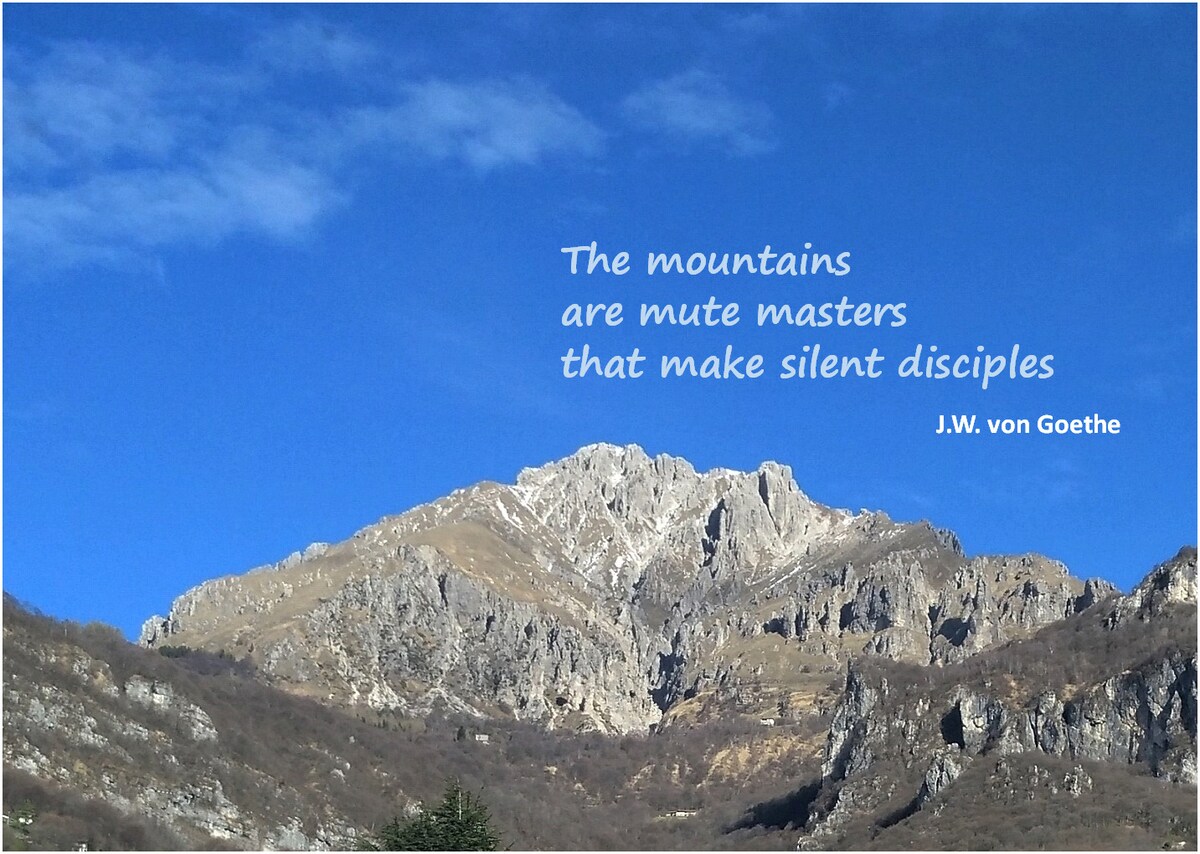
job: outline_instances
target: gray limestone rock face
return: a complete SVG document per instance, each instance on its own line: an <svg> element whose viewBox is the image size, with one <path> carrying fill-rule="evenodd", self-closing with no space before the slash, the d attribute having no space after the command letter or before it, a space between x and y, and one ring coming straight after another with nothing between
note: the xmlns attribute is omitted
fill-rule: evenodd
<svg viewBox="0 0 1200 854"><path fill-rule="evenodd" d="M1174 604L1195 604L1197 597L1197 581L1196 570L1197 552L1195 548L1186 547L1170 560L1156 566L1129 595L1118 600L1109 617L1109 623L1114 627L1128 620L1146 621L1162 615Z"/></svg>
<svg viewBox="0 0 1200 854"><path fill-rule="evenodd" d="M522 471L512 485L481 483L363 529L342 544L315 544L271 566L204 583L178 597L167 616L148 620L140 641L147 646L186 645L248 657L279 686L341 705L421 711L438 705L477 715L506 715L556 726L619 732L643 731L701 691L731 696L745 685L804 686L803 674L841 667L861 654L922 665L952 663L1105 600L1106 588L1073 579L1060 564L1037 556L966 558L956 537L927 523L899 524L881 513L851 512L821 505L800 490L789 467L766 462L750 473L719 469L699 473L688 461L666 455L650 456L636 446L592 445L562 460Z"/></svg>
<svg viewBox="0 0 1200 854"><path fill-rule="evenodd" d="M916 800L918 808L923 806L934 799L941 791L949 786L963 772L963 761L956 751L944 750L936 753L924 775Z"/></svg>
<svg viewBox="0 0 1200 854"><path fill-rule="evenodd" d="M209 713L171 682L134 672L120 678L114 672L130 667L128 662L117 665L89 656L62 635L46 638L30 632L25 620L9 620L7 609L4 630L5 661L3 693L4 769L23 771L41 780L103 803L131 817L147 817L176 833L191 848L209 847L218 839L239 848L285 847L291 850L344 848L353 842L353 829L323 816L308 823L317 833L306 836L296 819L282 815L297 798L292 785L305 786L305 781L259 780L271 789L273 809L264 809L261 793L251 798L245 780L263 777L229 759L231 752ZM236 779L236 793L227 783Z"/></svg>
<svg viewBox="0 0 1200 854"><path fill-rule="evenodd" d="M859 663L850 665L844 690L831 716L822 769L825 782L839 787L838 807L810 822L804 844L810 848L846 820L847 796L857 811L874 809L892 795L876 780L879 763L886 761L893 776L897 766L922 775L914 786L912 809L921 809L952 783L975 757L1038 753L1066 758L1133 765L1170 783L1196 785L1197 663L1194 626L1196 618L1195 550L1184 550L1178 557L1155 568L1128 597L1101 596L1106 608L1079 614L1070 623L1053 623L1021 645L1002 648L982 667L987 679L964 670L958 685L954 670L907 673L904 685ZM1055 646L1081 633L1089 639L1088 648L1111 659L1086 671L1105 675L1076 685L1066 674L1050 685L1006 674L1003 662L1030 655L1033 661L1053 657ZM1092 784L1080 767L1061 781L1061 788L1076 796ZM1013 672L1052 673L1056 671L1036 665ZM1055 611L1066 601L1052 597ZM985 576L975 573L982 591ZM1009 608L1009 614L1030 612Z"/></svg>
<svg viewBox="0 0 1200 854"><path fill-rule="evenodd" d="M165 714L175 716L182 722L184 731L195 741L215 741L218 737L218 732L208 714L200 707L184 699L177 696L172 686L168 683L155 681L135 674L126 683L124 687L125 696L133 702L161 711Z"/></svg>

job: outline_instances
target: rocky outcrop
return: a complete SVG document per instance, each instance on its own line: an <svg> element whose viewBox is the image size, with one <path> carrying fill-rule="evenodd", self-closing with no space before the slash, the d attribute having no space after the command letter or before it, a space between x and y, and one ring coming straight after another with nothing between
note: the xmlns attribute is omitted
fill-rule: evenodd
<svg viewBox="0 0 1200 854"><path fill-rule="evenodd" d="M922 780L921 786L917 794L915 805L918 809L925 806L960 776L963 770L963 760L957 751L949 750L944 750L935 754Z"/></svg>
<svg viewBox="0 0 1200 854"><path fill-rule="evenodd" d="M1108 625L1114 628L1129 620L1146 621L1162 616L1174 605L1194 605L1197 600L1197 576L1196 572L1197 552L1194 547L1185 547L1173 558L1155 567L1128 597L1123 597L1116 602L1109 616Z"/></svg>
<svg viewBox="0 0 1200 854"><path fill-rule="evenodd" d="M857 663L850 666L844 689L831 718L822 773L826 785L837 792L834 809L809 821L804 846L817 846L853 815L876 811L906 786L912 786L911 812L933 801L976 757L1037 753L1066 758L1137 766L1169 782L1196 785L1197 688L1195 550L1185 550L1173 560L1156 567L1129 596L1106 600L1107 607L1049 626L1024 642L1006 646L957 669L890 671ZM1073 640L1095 656L1109 656L1081 671L1102 676L1078 685L1066 668L1058 678L1050 665L1058 645L1061 655L1075 655L1074 649L1060 647ZM1078 774L1064 785L1078 789L1091 784Z"/></svg>
<svg viewBox="0 0 1200 854"><path fill-rule="evenodd" d="M1072 579L1061 565L1036 556L967 559L954 535L925 523L899 524L880 513L852 513L819 505L800 490L787 466L766 462L753 472L697 471L684 459L598 444L557 462L521 472L512 486L483 483L361 530L346 543L313 546L270 567L205 583L176 599L168 616L149 619L141 637L147 646L185 645L249 656L282 686L338 704L421 712L438 705L479 715L510 715L547 724L619 732L645 730L674 705L699 693L729 695L746 685L771 681L789 690L796 673L840 666L860 653L919 664L954 662L1101 601L1104 588ZM772 637L786 641L768 665L746 668L747 650L772 648Z"/></svg>
<svg viewBox="0 0 1200 854"><path fill-rule="evenodd" d="M218 733L211 719L203 709L185 699L178 697L170 683L161 682L138 675L134 675L125 683L124 690L125 696L132 702L176 716L187 736L197 741L215 741L218 737Z"/></svg>
<svg viewBox="0 0 1200 854"><path fill-rule="evenodd" d="M253 850L267 847L293 850L344 848L353 842L354 831L334 815L316 817L306 813L307 832L299 824L292 806L303 799L294 782L276 780L228 757L232 751L207 712L166 680L135 672L125 676L107 661L91 656L65 638L65 631L50 643L35 621L6 606L4 626L3 755L5 768L20 771L109 805L125 815L151 817L194 848L210 847L217 839ZM238 793L229 792L229 780L238 782Z"/></svg>
<svg viewBox="0 0 1200 854"><path fill-rule="evenodd" d="M941 721L942 735L970 755L991 752L1001 754L1038 751L1052 755L1134 764L1145 763L1151 773L1175 781L1195 783L1196 655L1172 654L1138 669L1115 676L1066 700L1049 689L1018 708L994 697L964 689L959 691Z"/></svg>

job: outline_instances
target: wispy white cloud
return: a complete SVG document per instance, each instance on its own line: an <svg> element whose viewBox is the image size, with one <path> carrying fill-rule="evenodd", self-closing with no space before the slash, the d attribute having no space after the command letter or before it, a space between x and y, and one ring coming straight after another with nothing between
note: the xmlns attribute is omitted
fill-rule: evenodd
<svg viewBox="0 0 1200 854"><path fill-rule="evenodd" d="M122 155L156 160L171 154L179 145L179 135L190 130L182 120L186 117L171 109L172 83L187 73L162 61L138 61L117 52L85 43L59 45L42 58L10 51L5 82L5 170L21 174L28 170L78 170L111 157Z"/></svg>
<svg viewBox="0 0 1200 854"><path fill-rule="evenodd" d="M186 64L159 56L137 56L105 46L75 42L57 45L41 56L19 54L6 63L5 98L5 253L8 266L41 268L95 262L128 263L145 251L176 242L208 244L236 232L254 232L277 238L296 235L340 197L314 160L283 144L281 131L260 117L249 123L232 121L248 94L259 89L263 81L251 71L243 74L212 66Z"/></svg>
<svg viewBox="0 0 1200 854"><path fill-rule="evenodd" d="M770 131L772 120L771 111L762 103L735 96L718 76L698 69L693 69L668 78L647 84L625 98L622 104L623 110L628 119L641 129L662 134L675 141L690 142L697 141L717 144L738 155L747 155L765 152L775 146Z"/></svg>
<svg viewBox="0 0 1200 854"><path fill-rule="evenodd" d="M461 161L482 172L513 164L534 165L554 155L596 156L603 147L603 135L600 129L574 108L533 80L522 79L507 81L486 81L468 84L431 80L403 87L403 100L391 106L359 109L354 114L352 126L359 140L405 144L431 157Z"/></svg>
<svg viewBox="0 0 1200 854"><path fill-rule="evenodd" d="M176 242L210 243L237 232L255 232L278 238L291 237L307 227L339 197L329 180L311 168L294 163L256 160L235 152L217 152L200 164L186 168L146 168L104 172L78 183L9 194L5 204L5 235L10 251L23 252L38 247L57 252L60 264L120 259L124 253L164 246ZM43 263L54 259L39 254Z"/></svg>
<svg viewBox="0 0 1200 854"><path fill-rule="evenodd" d="M129 263L134 258L153 268L153 252L165 246L211 244L239 232L286 240L303 234L351 194L344 176L366 151L386 162L405 164L424 157L464 164L481 174L506 167L534 165L555 156L593 156L603 148L602 132L581 113L535 81L524 79L451 83L437 80L403 84L361 106L347 106L333 97L321 102L294 88L283 99L274 85L298 70L365 68L378 56L368 44L344 32L303 21L260 37L238 61L223 65L192 64L83 42L61 43L42 53L9 52L5 83L5 261L10 271L93 263Z"/></svg>

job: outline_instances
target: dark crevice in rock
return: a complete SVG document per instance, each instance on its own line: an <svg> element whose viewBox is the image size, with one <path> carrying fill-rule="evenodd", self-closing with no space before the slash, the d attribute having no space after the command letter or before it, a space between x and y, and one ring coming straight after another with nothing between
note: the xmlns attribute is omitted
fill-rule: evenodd
<svg viewBox="0 0 1200 854"><path fill-rule="evenodd" d="M658 674L657 685L651 688L650 692L652 700L661 711L666 712L679 695L679 682L684 664L684 657L677 653L665 654L659 653L658 658Z"/></svg>
<svg viewBox="0 0 1200 854"><path fill-rule="evenodd" d="M769 486L767 476L765 472L760 472L758 478L758 493L769 515L774 519L773 514L771 510L769 498Z"/></svg>
<svg viewBox="0 0 1200 854"><path fill-rule="evenodd" d="M1065 725L1069 728L1075 727L1079 723L1081 715L1078 706L1074 703L1068 702L1063 705L1062 719Z"/></svg>
<svg viewBox="0 0 1200 854"><path fill-rule="evenodd" d="M799 831L808 822L813 805L822 789L823 780L817 779L786 795L754 805L736 822L723 829L724 833L755 828L764 828L782 830L790 829Z"/></svg>
<svg viewBox="0 0 1200 854"><path fill-rule="evenodd" d="M961 647L965 642L969 633L969 623L959 618L949 618L940 625L937 631L937 635L946 638L954 647Z"/></svg>
<svg viewBox="0 0 1200 854"><path fill-rule="evenodd" d="M763 623L762 626L763 632L769 634L777 634L786 638L787 636L787 621L782 617L775 617Z"/></svg>
<svg viewBox="0 0 1200 854"><path fill-rule="evenodd" d="M965 741L963 721L960 709L956 704L942 719L940 723L940 728L943 739L947 745L957 745L960 749L965 749Z"/></svg>
<svg viewBox="0 0 1200 854"><path fill-rule="evenodd" d="M854 603L847 603L840 609L839 620L839 630L845 631L854 621Z"/></svg>
<svg viewBox="0 0 1200 854"><path fill-rule="evenodd" d="M706 559L705 565L709 564L716 551L716 545L721 536L722 518L726 510L725 499L721 499L710 513L706 522L704 531L705 537L701 544Z"/></svg>
<svg viewBox="0 0 1200 854"><path fill-rule="evenodd" d="M916 814L921 809L921 797L918 795L905 805L883 817L876 822L876 827L881 830L891 827Z"/></svg>
<svg viewBox="0 0 1200 854"><path fill-rule="evenodd" d="M847 775L847 768L854 746L864 739L866 731L866 721L861 719L854 722L848 737L843 740L836 755L831 759L828 779L835 781L840 781L845 779Z"/></svg>

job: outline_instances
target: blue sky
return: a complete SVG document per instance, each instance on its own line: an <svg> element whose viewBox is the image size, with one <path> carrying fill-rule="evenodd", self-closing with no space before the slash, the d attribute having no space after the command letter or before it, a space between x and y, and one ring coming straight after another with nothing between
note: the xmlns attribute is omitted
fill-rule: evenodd
<svg viewBox="0 0 1200 854"><path fill-rule="evenodd" d="M1194 6L595 6L7 6L4 34L4 589L56 616L111 621L129 632L192 584L277 560L315 540L337 541L374 520L482 479L502 480L595 441L637 444L709 467L752 468L767 458L791 464L800 486L818 501L954 528L969 553L1038 551L1127 587L1196 536L1196 14ZM769 366L808 343L849 355L878 346L893 366L919 342L953 353L1025 351L1055 356L1053 378L993 383L896 379L710 381L563 379L559 356L586 343L601 354L762 352ZM898 329L638 329L564 330L560 313L569 302L702 302L712 295L752 311L757 302L907 302L908 323ZM647 251L800 251L803 244L852 255L849 276L648 278L637 273ZM1081 417L1096 412L1123 421L1120 436L936 436L938 414ZM570 276L559 248L591 242L633 254L635 270L626 278Z"/></svg>

